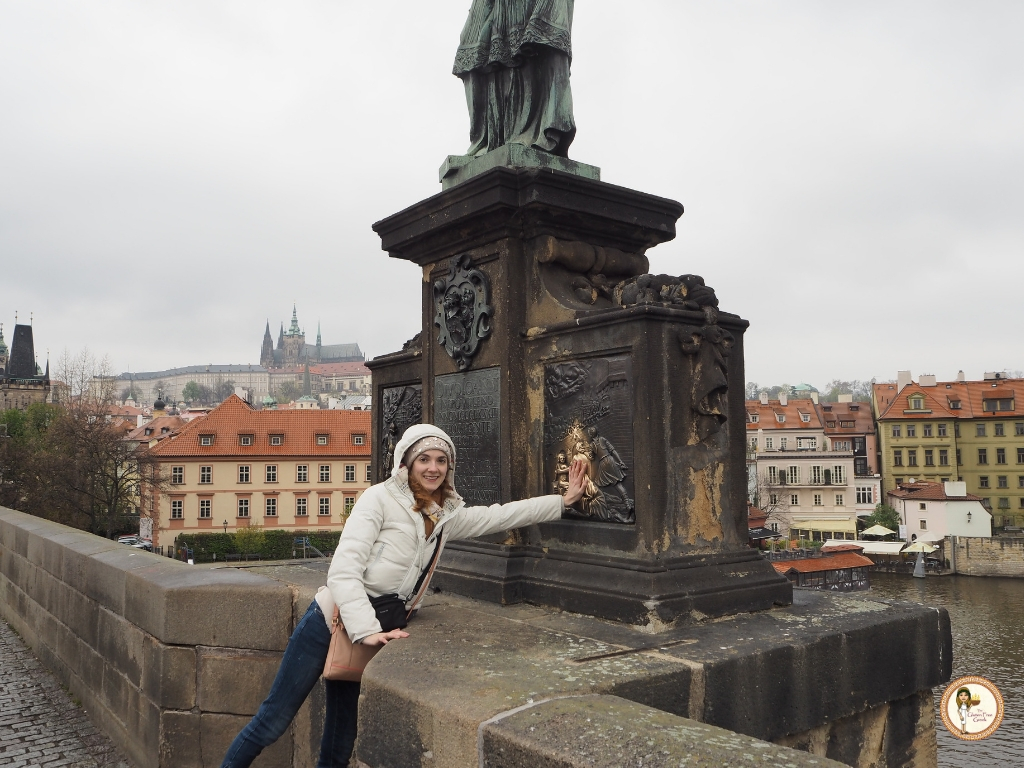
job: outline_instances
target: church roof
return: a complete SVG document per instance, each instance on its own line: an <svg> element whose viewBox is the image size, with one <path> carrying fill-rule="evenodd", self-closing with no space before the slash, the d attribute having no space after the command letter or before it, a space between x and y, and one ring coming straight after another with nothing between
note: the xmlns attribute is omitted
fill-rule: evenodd
<svg viewBox="0 0 1024 768"><path fill-rule="evenodd" d="M358 343L321 345L321 362L346 362L363 361L365 358L359 347Z"/></svg>
<svg viewBox="0 0 1024 768"><path fill-rule="evenodd" d="M177 375L207 373L231 373L266 372L266 369L259 365L198 365L196 366L188 366L153 372L128 372L118 375L116 379L154 380Z"/></svg>
<svg viewBox="0 0 1024 768"><path fill-rule="evenodd" d="M11 379L42 379L41 371L38 371L35 357L32 325L16 324L12 338L10 352L6 370L6 376Z"/></svg>

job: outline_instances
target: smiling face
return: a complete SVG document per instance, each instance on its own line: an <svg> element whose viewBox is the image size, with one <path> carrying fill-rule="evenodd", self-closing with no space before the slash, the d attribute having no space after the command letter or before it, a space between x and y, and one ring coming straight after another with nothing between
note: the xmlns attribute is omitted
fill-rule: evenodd
<svg viewBox="0 0 1024 768"><path fill-rule="evenodd" d="M961 691L957 696L958 701L963 704L967 703L969 699L969 694L965 691Z"/></svg>
<svg viewBox="0 0 1024 768"><path fill-rule="evenodd" d="M410 468L410 473L424 490L431 493L440 488L447 474L448 468L448 458L442 450L430 449L418 455Z"/></svg>

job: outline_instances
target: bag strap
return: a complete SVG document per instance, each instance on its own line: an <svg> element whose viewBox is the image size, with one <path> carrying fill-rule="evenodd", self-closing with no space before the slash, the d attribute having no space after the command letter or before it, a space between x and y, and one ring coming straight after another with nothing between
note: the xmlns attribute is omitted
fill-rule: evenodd
<svg viewBox="0 0 1024 768"><path fill-rule="evenodd" d="M435 549L430 562L421 574L413 590L415 597L411 607L408 609L407 618L411 616L413 612L422 598L428 583L428 577L433 571L436 565L441 547L443 534L439 532Z"/></svg>

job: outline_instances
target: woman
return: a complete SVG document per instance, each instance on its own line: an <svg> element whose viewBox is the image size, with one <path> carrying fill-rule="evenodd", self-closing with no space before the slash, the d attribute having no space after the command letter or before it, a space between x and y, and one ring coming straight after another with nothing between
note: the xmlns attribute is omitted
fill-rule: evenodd
<svg viewBox="0 0 1024 768"><path fill-rule="evenodd" d="M972 705L971 694L968 688L962 687L957 691L956 698L958 706L957 708L963 734L967 734L967 716Z"/></svg>
<svg viewBox="0 0 1024 768"><path fill-rule="evenodd" d="M585 478L583 461L573 461L565 496L553 495L488 507L467 507L454 488L455 450L447 434L429 423L411 426L397 444L394 455L402 458L386 482L372 486L359 498L346 523L328 573L327 588L322 587L291 636L271 691L255 716L230 745L221 768L248 767L260 752L283 734L322 673L330 641L329 623L336 605L351 640L375 647L410 635L401 629L383 631L368 597L397 593L409 605L421 576L447 540L471 538L560 518L564 509L582 496ZM356 734L359 682L326 681L326 715L318 768L348 765Z"/></svg>

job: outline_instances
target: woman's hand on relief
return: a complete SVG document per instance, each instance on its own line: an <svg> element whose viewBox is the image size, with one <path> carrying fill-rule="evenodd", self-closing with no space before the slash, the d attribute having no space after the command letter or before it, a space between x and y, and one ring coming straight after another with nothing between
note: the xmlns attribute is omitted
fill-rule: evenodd
<svg viewBox="0 0 1024 768"><path fill-rule="evenodd" d="M388 632L383 632L370 635L362 639L360 642L365 645L371 646L386 645L389 641L409 637L409 633L399 629Z"/></svg>
<svg viewBox="0 0 1024 768"><path fill-rule="evenodd" d="M568 486L564 498L564 503L568 506L574 504L583 496L583 492L587 482L586 465L582 458L575 458L570 467L568 477Z"/></svg>

